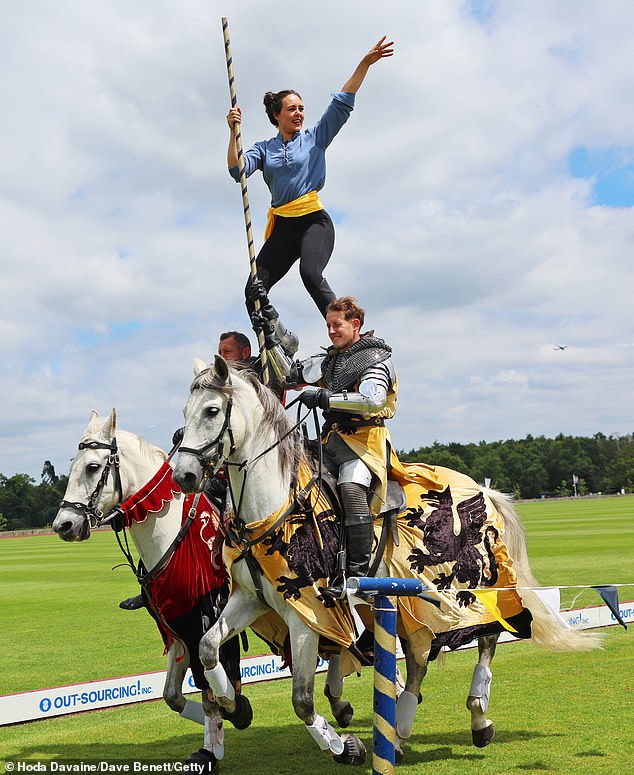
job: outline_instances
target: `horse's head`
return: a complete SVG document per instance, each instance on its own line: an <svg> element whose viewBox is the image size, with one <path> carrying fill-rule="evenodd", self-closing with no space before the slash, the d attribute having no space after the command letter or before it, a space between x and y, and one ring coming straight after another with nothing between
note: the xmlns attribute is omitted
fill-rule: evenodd
<svg viewBox="0 0 634 775"><path fill-rule="evenodd" d="M185 429L174 470L173 478L184 492L194 492L200 488L204 474L213 475L244 442L247 427L242 400L236 409L234 398L237 392L246 387L246 383L227 363L220 355L216 355L213 365L208 366L199 359L194 359L194 370L195 376L184 411Z"/></svg>
<svg viewBox="0 0 634 775"><path fill-rule="evenodd" d="M230 367L222 357L217 355L212 365L207 366L197 358L194 363L195 378L191 387L191 393L185 408L185 431L174 471L174 479L185 492L200 490L204 475L213 476L223 464L230 464L229 475L239 477L257 461L257 474L249 479L249 490L258 477L279 476L283 479L290 478L302 450L301 434L291 424L283 407L273 392L264 387L251 370Z"/></svg>
<svg viewBox="0 0 634 775"><path fill-rule="evenodd" d="M119 468L118 450L116 436L116 413L114 408L109 418L103 419L93 411L79 446L78 452L71 464L67 488L52 526L53 530L65 541L86 540L90 535L90 527L98 524L104 512L115 506L122 495Z"/></svg>

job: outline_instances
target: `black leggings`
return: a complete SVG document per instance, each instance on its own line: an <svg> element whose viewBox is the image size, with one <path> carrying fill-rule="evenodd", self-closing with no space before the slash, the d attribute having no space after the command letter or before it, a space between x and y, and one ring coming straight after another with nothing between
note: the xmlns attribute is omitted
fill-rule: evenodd
<svg viewBox="0 0 634 775"><path fill-rule="evenodd" d="M276 216L274 230L259 252L256 261L257 275L268 292L279 280L284 277L294 263L300 258L299 272L303 283L311 297L324 317L326 305L337 297L323 276L323 272L332 254L335 236L333 224L325 209L299 217L286 217ZM247 300L247 307L250 314L254 311L253 304ZM247 289L253 281L249 278Z"/></svg>

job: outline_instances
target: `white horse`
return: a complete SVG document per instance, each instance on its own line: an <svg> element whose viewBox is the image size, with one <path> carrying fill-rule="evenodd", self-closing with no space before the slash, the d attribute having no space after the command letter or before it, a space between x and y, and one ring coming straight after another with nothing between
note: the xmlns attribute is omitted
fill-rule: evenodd
<svg viewBox="0 0 634 775"><path fill-rule="evenodd" d="M133 518L129 523L130 534L145 568L147 582L178 550L178 538L183 522L184 494L172 481L165 452L139 436L117 428L115 410L108 418L101 418L93 411L71 466L67 489L52 528L65 541L81 541L89 538L91 525L96 526L134 496L146 490L146 484L156 478L157 472L165 471L163 480L168 486L161 494L158 486L151 491L158 499L142 521ZM184 717L205 725L203 747L187 758L189 763L205 764L207 771L213 771L216 761L224 756L223 719L216 704L211 702L206 690L202 692L203 704L184 698L182 687L187 669L199 665L197 653L191 653L186 642L171 631L167 657L167 673L163 691L164 700L170 708ZM341 726L347 726L353 714L350 704L333 695L340 683L335 663L324 690L331 703L331 711ZM220 517L214 505L204 498L203 504L212 521L206 519L201 528L207 540L214 539ZM240 729L247 726L251 718L251 709L247 697L239 695L239 708L235 715L225 716ZM200 559L208 572L221 570L210 566L216 560L210 551ZM192 646L197 649L197 639L194 631ZM156 621L161 634L166 632ZM172 592L179 594L180 590L172 588Z"/></svg>
<svg viewBox="0 0 634 775"><path fill-rule="evenodd" d="M166 466L167 454L132 433L117 429L114 409L109 418L101 418L93 412L71 465L67 489L52 528L65 541L86 540L90 535L90 528L98 525L114 509L136 494ZM192 658L186 643L172 632L167 653L167 673L162 696L169 707L184 717L205 726L203 747L188 758L188 762L203 764L212 772L216 761L224 756L223 720L216 706L208 700L206 691L202 692L203 704L185 698L181 687ZM166 470L167 490L154 505L157 510L146 512L143 521L130 521L129 530L149 579L153 571L160 571L176 551L183 518L184 494L171 482L171 472ZM247 725L250 709L247 698L242 696L240 724ZM206 516L218 517L212 506L205 498ZM211 567L212 557L210 550L208 562ZM165 635L166 630L159 625L159 630Z"/></svg>
<svg viewBox="0 0 634 775"><path fill-rule="evenodd" d="M363 763L365 756L364 744L351 734L340 736L314 708L314 671L319 645L319 632L286 601L295 594L292 578L282 577L283 583L277 586L258 570L251 556L256 542L272 547L285 520L294 515L286 506L297 493L296 477L300 460L305 459L300 437L275 397L247 373L235 371L218 355L212 368L197 359L194 366L196 376L185 410L185 433L173 476L185 492L197 491L204 477L226 464L237 515L232 543L242 553L231 565L232 589L229 600L215 625L201 638L200 651L206 677L218 702L230 713L235 707L235 696L218 659L220 644L272 611L287 625L293 664L292 703L296 714L321 749L333 755L336 761L349 764ZM522 591L522 596L532 615L531 640L538 645L557 650L586 650L597 646L596 639L564 628L534 594ZM498 637L494 636L480 642L480 662L476 668L468 702L474 732L485 746L492 736L492 724L486 717L490 673L488 665ZM406 650L407 681L397 703L397 759L402 755L401 741L410 737L420 688L427 662L409 646ZM520 588L537 586L530 572L521 525L509 499L488 490L483 496L491 499L505 520L505 544L515 552L515 566ZM249 540L249 525L281 513L274 527L257 540ZM382 562L377 575L388 574ZM473 490L479 494L484 492L473 482Z"/></svg>

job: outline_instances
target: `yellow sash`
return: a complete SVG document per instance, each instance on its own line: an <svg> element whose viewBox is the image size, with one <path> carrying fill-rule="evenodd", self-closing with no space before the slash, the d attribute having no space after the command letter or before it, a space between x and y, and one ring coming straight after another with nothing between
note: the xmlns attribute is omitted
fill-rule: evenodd
<svg viewBox="0 0 634 775"><path fill-rule="evenodd" d="M285 204L274 208L270 208L267 215L267 222L265 230L265 241L269 238L274 228L276 215L280 215L284 217L298 217L324 209L323 205L316 190L313 190L302 196Z"/></svg>

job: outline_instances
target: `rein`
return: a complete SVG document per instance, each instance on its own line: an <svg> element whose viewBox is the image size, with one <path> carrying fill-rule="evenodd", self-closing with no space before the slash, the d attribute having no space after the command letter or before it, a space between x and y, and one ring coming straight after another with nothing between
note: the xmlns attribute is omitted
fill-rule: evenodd
<svg viewBox="0 0 634 775"><path fill-rule="evenodd" d="M245 460L240 463L228 461L224 463L227 467L234 467L239 471L245 471L239 498L236 510L236 517L239 518L248 473L251 467L257 462L277 447L287 438L298 430L303 424L310 411L302 418L299 417L299 409L298 412L298 418L296 423L284 434L272 444L250 460ZM296 475L293 475L291 485L291 492L296 484ZM229 480L229 487L233 502L235 503L233 491ZM291 402L287 408L290 408L297 400Z"/></svg>
<svg viewBox="0 0 634 775"><path fill-rule="evenodd" d="M235 510L235 517L244 524L240 517L242 502L248 474L252 466L269 453L274 450L286 439L302 427L307 416L312 411L316 419L316 410L309 410L304 417L300 417L300 411L298 407L296 423L285 433L272 444L250 460L245 460L240 463L225 461L227 467L234 467L239 471L245 471L240 491L240 495ZM276 522L274 529L293 513L294 506L303 504L308 493L319 475L315 475L311 480L309 487L303 489L300 493L296 493L289 507L291 511L285 512ZM251 541L241 540L249 547L258 543L270 533L272 529L256 540ZM291 482L291 493L295 489L297 482L297 475L294 471ZM233 504L236 503L229 478L228 484ZM295 399L284 408L288 409L300 400Z"/></svg>
<svg viewBox="0 0 634 775"><path fill-rule="evenodd" d="M196 495L189 510L185 521L174 539L163 555L152 569L146 573L135 572L140 585L145 586L149 584L165 567L185 537L196 516L199 502L202 495L200 490Z"/></svg>
<svg viewBox="0 0 634 775"><path fill-rule="evenodd" d="M264 574L251 549L271 535L283 524L285 520L303 506L312 488L321 475L321 453L319 471L315 473L301 491L297 492L297 469L293 474L291 484L292 497L289 504L271 526L261 535L254 539L247 539L246 534L249 528L240 517L240 512L248 474L250 469L256 462L275 449L283 440L303 426L305 429L305 420L311 410L317 422L316 409L310 410L302 418L298 407L296 423L282 436L275 442L256 456L252 460L239 463L226 462L227 466L234 466L239 471L245 470L239 498L234 517L226 526L226 538L241 549L240 555L236 558L236 562L245 559L258 599L266 605L261 578ZM228 483L232 501L235 503L230 477ZM289 408L299 400L295 399L285 408Z"/></svg>

